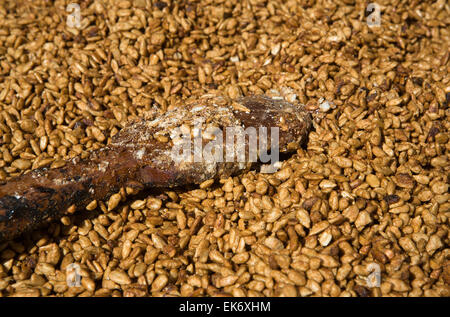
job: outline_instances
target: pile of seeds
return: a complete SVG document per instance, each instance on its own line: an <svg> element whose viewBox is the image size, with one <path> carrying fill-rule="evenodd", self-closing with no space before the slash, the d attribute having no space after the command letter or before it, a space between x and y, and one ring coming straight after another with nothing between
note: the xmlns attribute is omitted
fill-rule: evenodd
<svg viewBox="0 0 450 317"><path fill-rule="evenodd" d="M137 193L123 189L106 201L93 201L87 208L22 238L0 244L0 296L450 296L449 225L450 210L449 195L450 7L446 1L376 1L381 14L380 26L368 26L367 1L341 0L302 1L250 0L159 1L147 0L79 0L80 27L69 22L68 1L21 0L0 2L0 182L38 167L61 167L66 159L87 155L88 151L104 146L127 122L150 112L162 113L180 105L185 98L217 90L232 97L255 94L282 94L287 100L304 104L316 115L315 129L304 148L283 162L281 169L272 175L253 172L216 182L206 181L196 189ZM80 284L71 282L74 272L81 276Z"/></svg>

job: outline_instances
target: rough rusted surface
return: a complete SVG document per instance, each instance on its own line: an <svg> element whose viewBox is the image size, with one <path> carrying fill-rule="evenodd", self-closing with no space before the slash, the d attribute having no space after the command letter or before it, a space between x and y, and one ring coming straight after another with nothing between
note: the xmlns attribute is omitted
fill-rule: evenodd
<svg viewBox="0 0 450 317"><path fill-rule="evenodd" d="M125 128L116 135L109 146L92 152L88 158L83 160L72 159L62 168L51 169L43 168L34 170L27 174L13 179L0 186L0 240L10 239L41 224L58 218L65 214L68 208L74 204L77 210L83 208L91 201L97 199L105 199L123 187L134 187L141 184L146 188L183 186L189 184L198 184L208 179L228 176L249 168L253 162L182 162L174 162L170 154L174 144L169 138L164 142L158 141L157 135L164 136L184 124L189 125L201 118L207 124L214 124L224 131L224 140L226 136L225 127L231 126L252 127L279 127L279 152L286 152L294 150L304 141L311 126L311 116L301 107L292 105L282 100L277 100L262 96L241 98L234 101L224 97L207 95L197 100L189 102L183 107L166 113L153 121L143 120L134 123ZM248 139L244 150L248 153Z"/></svg>

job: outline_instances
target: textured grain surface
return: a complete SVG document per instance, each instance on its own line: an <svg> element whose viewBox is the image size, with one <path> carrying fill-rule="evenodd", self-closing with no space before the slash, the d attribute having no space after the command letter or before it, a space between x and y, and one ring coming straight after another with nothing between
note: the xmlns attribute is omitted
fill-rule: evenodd
<svg viewBox="0 0 450 317"><path fill-rule="evenodd" d="M284 161L279 172L271 174L251 170L230 178L203 181L199 186L138 193L140 184L130 184L103 200L90 201L85 211L67 215L19 238L0 243L0 296L415 296L450 296L449 223L450 40L450 7L447 0L376 1L354 0L210 0L206 1L138 0L84 0L80 2L81 27L68 27L66 6L74 0L0 0L0 181L6 181L40 167L60 168L73 157L87 158L91 152L108 145L127 123L149 115L153 120L172 108L181 109L186 99L217 91L231 98L262 94L301 104L315 113L314 130L310 132L305 146ZM75 275L67 269L78 264L82 278L80 286L70 287L64 279ZM379 4L380 26L368 25L376 15L373 4ZM158 142L170 142L170 135L155 135Z"/></svg>

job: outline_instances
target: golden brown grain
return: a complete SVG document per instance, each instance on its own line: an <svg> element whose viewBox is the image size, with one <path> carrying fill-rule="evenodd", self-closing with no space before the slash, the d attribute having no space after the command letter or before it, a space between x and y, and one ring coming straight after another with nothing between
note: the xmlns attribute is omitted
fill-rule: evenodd
<svg viewBox="0 0 450 317"><path fill-rule="evenodd" d="M159 193L142 192L143 184L129 184L104 201L92 201L83 212L68 208L68 216L28 235L26 239L0 244L0 296L384 296L449 296L448 233L449 103L449 14L444 1L385 4L380 27L368 27L363 14L366 3L359 1L318 1L306 6L301 1L283 2L268 0L256 5L245 2L174 3L146 5L145 1L94 2L81 5L82 29L67 27L65 6L43 1L24 0L0 4L0 114L0 182L33 169L62 167L67 159L87 157L88 152L108 144L127 122L145 117L155 118L169 109L181 108L185 98L218 92L233 97L262 93L305 105L315 116L315 126L304 147L282 162L280 170L273 174L250 172L218 181L206 180L196 189L163 190ZM81 287L68 287L65 281L66 268L73 262L81 268ZM381 286L367 287L368 268L373 262L381 267ZM169 142L168 135L152 135L161 142ZM236 103L235 111L249 111Z"/></svg>

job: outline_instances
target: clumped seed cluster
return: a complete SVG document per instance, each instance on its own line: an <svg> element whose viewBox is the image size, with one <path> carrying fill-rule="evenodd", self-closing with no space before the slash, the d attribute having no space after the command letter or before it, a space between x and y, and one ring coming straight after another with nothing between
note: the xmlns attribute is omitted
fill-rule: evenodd
<svg viewBox="0 0 450 317"><path fill-rule="evenodd" d="M104 146L127 122L150 113L154 115L182 105L184 99L217 90L232 98L253 94L281 95L289 101L302 103L316 115L315 128L304 148L285 161L276 174L261 174L256 171L217 182L209 180L192 190L142 193L127 187L105 201L93 201L86 210L68 214L58 222L18 239L0 244L0 296L449 296L450 271L449 252L449 150L450 50L449 5L444 1L377 1L382 11L380 27L369 27L366 22L366 1L278 1L264 0L224 1L80 1L81 28L69 28L66 22L68 1L7 1L0 4L0 182L39 167L62 167L66 158L86 157L89 151ZM68 267L73 263L80 265L81 286L67 286ZM367 281L373 262L380 267L381 285L369 288Z"/></svg>

